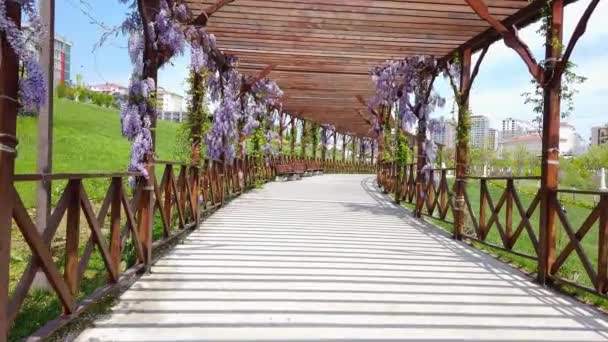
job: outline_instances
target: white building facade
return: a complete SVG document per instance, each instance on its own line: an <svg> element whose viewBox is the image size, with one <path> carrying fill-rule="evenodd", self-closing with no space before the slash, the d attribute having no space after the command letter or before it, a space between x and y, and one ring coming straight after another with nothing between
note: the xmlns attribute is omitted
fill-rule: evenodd
<svg viewBox="0 0 608 342"><path fill-rule="evenodd" d="M489 118L486 116L476 115L478 116L471 116L471 148L487 148L488 146L489 135L490 127Z"/></svg>
<svg viewBox="0 0 608 342"><path fill-rule="evenodd" d="M170 92L160 86L157 91L157 103L156 101L158 115L159 119L164 120L168 120L172 121L181 122L185 121L187 117L186 105L184 97L178 94Z"/></svg>
<svg viewBox="0 0 608 342"><path fill-rule="evenodd" d="M574 126L565 122L560 122L560 137L559 150L561 156L577 156L583 153L585 149L584 142L581 136L576 131Z"/></svg>
<svg viewBox="0 0 608 342"><path fill-rule="evenodd" d="M510 138L503 140L499 143L499 152L502 157L505 157L506 154L513 156L521 151L530 154L540 156L542 152L542 140L539 134L532 134L528 135Z"/></svg>
<svg viewBox="0 0 608 342"><path fill-rule="evenodd" d="M454 122L450 120L446 120L443 116L439 120L440 124L440 128L437 132L433 132L432 138L436 143L441 144L448 148L454 148L456 143L456 126Z"/></svg>
<svg viewBox="0 0 608 342"><path fill-rule="evenodd" d="M500 133L500 140L509 139L515 137L524 136L539 132L538 131L538 126L533 123L529 121L516 119L510 117L502 120L502 125Z"/></svg>

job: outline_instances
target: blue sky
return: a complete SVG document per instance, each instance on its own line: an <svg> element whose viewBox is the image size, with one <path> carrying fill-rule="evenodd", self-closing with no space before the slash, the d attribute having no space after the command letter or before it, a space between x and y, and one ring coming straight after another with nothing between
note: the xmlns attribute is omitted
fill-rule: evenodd
<svg viewBox="0 0 608 342"><path fill-rule="evenodd" d="M83 8L97 20L109 26L117 25L123 20L126 7L115 0L57 0L56 31L74 43L72 54L72 75L82 74L86 83L91 84L107 82L116 82L127 86L131 68L126 47L126 38L120 36L109 41L103 47L92 51L102 32L98 25L91 23L91 19L81 12ZM490 49L482 65L471 94L471 107L474 113L490 117L492 127L498 128L503 118L510 117L522 119L532 119L534 115L530 107L523 104L521 93L532 89L528 72L526 67L516 54L501 42L496 42ZM590 128L595 125L608 123L608 51L605 44L608 40L608 1L600 1L599 5L590 21L587 32L578 43L572 58L578 66L577 73L588 78L585 84L579 87L580 93L576 96L574 113L566 120L575 126L580 134L587 140L590 135ZM184 93L189 56L186 55L172 59L172 64L164 67L159 74L159 85L177 93ZM565 41L569 39L578 19L590 0L582 0L567 7L565 15ZM543 38L535 33L539 25L535 24L520 31L520 35L528 43L537 59L543 59ZM435 115L451 116L451 92L445 79L437 83L438 92L447 98L448 102L445 108L437 111Z"/></svg>

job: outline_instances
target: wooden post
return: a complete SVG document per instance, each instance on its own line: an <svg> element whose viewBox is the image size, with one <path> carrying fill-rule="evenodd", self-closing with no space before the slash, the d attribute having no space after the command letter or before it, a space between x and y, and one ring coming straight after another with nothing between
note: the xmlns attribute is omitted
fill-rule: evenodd
<svg viewBox="0 0 608 342"><path fill-rule="evenodd" d="M352 139L352 143L351 147L352 151L351 159L353 163L356 161L357 153L356 154L357 148L358 138L355 136L353 136Z"/></svg>
<svg viewBox="0 0 608 342"><path fill-rule="evenodd" d="M148 178L141 180L143 187L139 208L140 212L138 226L138 230L143 249L144 259L144 263L148 272L151 265L152 253L152 233L154 217L154 184L155 180L154 153L152 152L146 156L145 167L148 173ZM144 23L144 49L143 56L144 64L142 78L153 78L156 88L158 88L158 69L159 57L152 38L146 29L147 23ZM145 2L145 7L139 8L140 16L149 20L155 17L159 10L159 0L149 0ZM151 122L151 133L154 151L156 148L156 124L157 120L155 110L149 105L148 112ZM142 1L137 3L143 5Z"/></svg>
<svg viewBox="0 0 608 342"><path fill-rule="evenodd" d="M285 120L285 113L281 111L280 113L279 122L279 130L278 134L279 138L279 145L278 147L279 155L282 155L283 153L283 135L285 127L284 128Z"/></svg>
<svg viewBox="0 0 608 342"><path fill-rule="evenodd" d="M302 128L300 142L301 152L300 157L301 159L305 159L306 157L306 148L307 130L306 132L307 121L305 120L301 120L302 124Z"/></svg>
<svg viewBox="0 0 608 342"><path fill-rule="evenodd" d="M332 157L334 163L336 161L337 151L337 131L334 131L333 136L333 155Z"/></svg>
<svg viewBox="0 0 608 342"><path fill-rule="evenodd" d="M347 135L345 134L343 134L342 139L342 162L344 163L346 160L347 139Z"/></svg>
<svg viewBox="0 0 608 342"><path fill-rule="evenodd" d="M514 246L511 245L512 230L513 222L513 193L515 190L514 183L514 179L507 179L507 187L506 189L507 193L506 197L505 226L505 230L506 240L509 244L504 248L510 249Z"/></svg>
<svg viewBox="0 0 608 342"><path fill-rule="evenodd" d="M329 140L328 133L329 133L325 127L322 127L321 130L321 135L323 139L324 143L322 144L321 157L321 158L324 162L327 156L327 147Z"/></svg>
<svg viewBox="0 0 608 342"><path fill-rule="evenodd" d="M54 23L55 21L54 0L40 0L40 13L41 17L44 21L46 31L41 41L39 61L47 82L46 104L42 106L38 116L37 166L36 167L37 173L50 174L52 171L52 154L53 138L52 134L53 116L54 65ZM51 182L47 180L43 180L37 184L36 221L38 229L44 229L47 224L48 216L50 215L51 195Z"/></svg>
<svg viewBox="0 0 608 342"><path fill-rule="evenodd" d="M0 342L5 342L8 337L9 328L8 323L8 296L12 217L14 199L12 193L12 184L14 172L17 140L16 135L16 121L18 106L14 99L18 98L18 78L19 62L17 57L7 41L5 34L0 34L0 87L0 110L0 148L0 186L0 234ZM21 7L19 2L9 1L6 4L7 17L20 27L21 21Z"/></svg>
<svg viewBox="0 0 608 342"><path fill-rule="evenodd" d="M112 178L113 196L112 198L110 216L111 214L110 231L110 244L109 246L110 258L116 274L120 274L121 252L121 198L123 189L122 188L122 178L116 177Z"/></svg>
<svg viewBox="0 0 608 342"><path fill-rule="evenodd" d="M422 169L426 163L426 157L424 153L425 149L427 123L425 117L421 116L418 121L417 142L417 155L416 162L417 160L416 177L416 194L415 217L422 217L422 209L424 205L425 196L427 195L425 189L425 181Z"/></svg>
<svg viewBox="0 0 608 342"><path fill-rule="evenodd" d="M68 189L71 199L67 209L66 230L65 259L64 277L72 295L77 296L79 292L78 275L79 251L80 208L80 194L81 180L71 180L69 183Z"/></svg>
<svg viewBox="0 0 608 342"><path fill-rule="evenodd" d="M486 226L487 222L486 217L486 210L488 202L488 199L486 195L487 187L487 179L480 179L480 195L479 218L479 234L478 238L484 242L487 234L487 230Z"/></svg>
<svg viewBox="0 0 608 342"><path fill-rule="evenodd" d="M469 145L464 137L468 137L470 128L468 125L470 115L468 111L468 98L463 98L458 110L458 131L457 136L459 137L456 149L456 180L455 191L454 214L454 238L461 241L464 228L465 214L465 209L466 205L464 196L465 190L468 164ZM470 48L463 48L461 51L461 58L460 87L461 91L468 88L470 84L471 72L471 52Z"/></svg>
<svg viewBox="0 0 608 342"><path fill-rule="evenodd" d="M380 112L376 119L378 120L379 132L378 131L377 141L378 145L377 165L378 170L377 175L377 185L381 187L382 179L382 174L381 176L382 171L383 149L383 138L384 140L383 134L384 124L383 119L384 111L384 107L382 107Z"/></svg>
<svg viewBox="0 0 608 342"><path fill-rule="evenodd" d="M599 233L598 235L599 239L598 262L598 283L597 290L601 293L605 294L607 292L608 280L608 193L601 196L600 201L598 205L600 209L599 226Z"/></svg>
<svg viewBox="0 0 608 342"><path fill-rule="evenodd" d="M297 132L296 127L296 119L293 115L291 118L290 126L291 132L290 134L291 138L290 145L291 143L290 149L290 153L292 157L295 157L296 153L295 148Z"/></svg>
<svg viewBox="0 0 608 342"><path fill-rule="evenodd" d="M550 271L555 259L556 229L556 218L557 212L553 202L557 200L559 161L560 100L561 73L558 79L548 85L544 90L544 102L542 148L540 221L538 279L541 284L546 284L550 282ZM555 0L551 2L551 14L550 33L546 41L546 59L549 63L545 65L545 79L549 79L553 73L555 63L561 56L561 49L563 30L563 0Z"/></svg>

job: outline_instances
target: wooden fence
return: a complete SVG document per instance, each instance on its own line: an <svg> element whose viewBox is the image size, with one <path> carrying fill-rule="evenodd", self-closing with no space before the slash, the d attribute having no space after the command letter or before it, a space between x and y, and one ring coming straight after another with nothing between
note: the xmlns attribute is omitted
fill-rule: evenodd
<svg viewBox="0 0 608 342"><path fill-rule="evenodd" d="M32 336L46 337L73 319L105 295L130 279L148 269L152 262L152 251L185 234L201 222L204 214L222 206L228 199L236 197L260 183L272 180L276 174L274 166L277 161L287 162L296 160L282 157L267 161L247 156L230 164L209 160L204 160L200 166L166 161L158 161L154 163L159 175L151 174L148 182L140 173L29 174L15 176L11 191L16 204L13 213L14 224L21 234L32 256L11 293L10 302L1 304L9 307L9 325L14 321L31 288L37 273L42 270L61 304L63 314L56 319L48 322ZM65 183L65 187L61 190L46 227L36 227L34 215L27 210L15 185L24 182L32 182L51 179L56 185ZM107 274L107 283L82 298L82 280L92 255L96 251L100 254ZM320 162L328 173L376 172L372 164L345 162ZM91 181L107 184L107 189L101 201L94 201L85 190L85 183ZM57 237L61 223L65 221L65 236ZM58 240L60 244L61 256L56 254ZM83 217L87 225L80 222Z"/></svg>
<svg viewBox="0 0 608 342"><path fill-rule="evenodd" d="M539 181L541 177L490 177L468 176L463 180L467 185L465 189L465 212L466 221L464 237L482 244L537 262L543 252L540 237L543 227L540 220L541 194L540 188L533 193L525 193L527 201L522 200L522 191L517 189L517 181ZM548 203L556 213L556 231L547 232L547 249L549 264L549 277L553 282L570 285L598 295L607 295L608 288L608 192L571 190L562 189L557 192L563 194L590 195L599 198L593 205L586 217L578 227L573 226L573 217L568 215L565 204L561 202L558 195ZM391 194L397 203L403 202L413 205L414 214L427 216L440 221L454 228L454 185L459 180L447 178L454 169L435 169L420 177L424 192L416 191L418 178L415 164L399 166L391 161L379 164L377 176L379 185L386 194ZM580 270L588 277L589 281L583 281L578 274L572 275L572 270L566 270L564 265L569 258L577 258L571 264L580 265ZM590 241L585 249L581 240L586 238ZM596 233L597 241L591 240L590 231ZM479 193L472 193L469 189L479 187ZM557 242L559 236L564 238Z"/></svg>

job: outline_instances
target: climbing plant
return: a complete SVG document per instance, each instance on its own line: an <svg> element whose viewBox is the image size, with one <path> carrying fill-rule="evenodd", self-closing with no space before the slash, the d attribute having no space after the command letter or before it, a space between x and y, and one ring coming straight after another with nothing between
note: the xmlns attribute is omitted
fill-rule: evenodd
<svg viewBox="0 0 608 342"><path fill-rule="evenodd" d="M559 89L559 94L562 101L561 119L567 118L574 110L574 99L578 91L577 87L585 82L587 78L576 73L576 64L569 60L565 65ZM528 104L532 105L532 110L536 115L533 121L537 124L539 134L542 134L544 105L544 85L540 83L537 79L534 78L530 81L534 90L529 92L524 92L520 95L524 98L524 104ZM552 16L551 1L545 0L534 0L544 2L541 12L541 24L536 33L545 37L545 45L557 49L561 58L563 46L557 39L552 39L551 28ZM551 61L544 60L539 63L545 70Z"/></svg>

